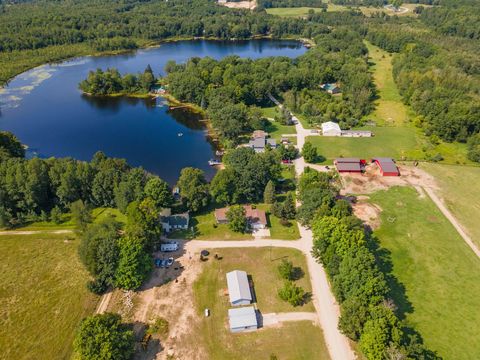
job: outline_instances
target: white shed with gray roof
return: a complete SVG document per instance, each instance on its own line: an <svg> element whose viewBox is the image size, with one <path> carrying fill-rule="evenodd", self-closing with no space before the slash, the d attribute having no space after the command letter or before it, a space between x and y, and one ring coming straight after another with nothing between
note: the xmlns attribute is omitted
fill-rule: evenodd
<svg viewBox="0 0 480 360"><path fill-rule="evenodd" d="M230 303L235 306L242 305L249 305L252 301L252 296L248 280L247 274L245 271L235 270L226 274Z"/></svg>
<svg viewBox="0 0 480 360"><path fill-rule="evenodd" d="M230 329L231 332L235 332L250 331L258 329L258 323L255 309L253 306L243 307L228 310Z"/></svg>

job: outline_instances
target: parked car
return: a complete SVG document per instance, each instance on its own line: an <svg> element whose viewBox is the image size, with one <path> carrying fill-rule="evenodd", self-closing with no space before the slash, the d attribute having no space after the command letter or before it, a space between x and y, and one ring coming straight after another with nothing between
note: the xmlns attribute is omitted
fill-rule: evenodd
<svg viewBox="0 0 480 360"><path fill-rule="evenodd" d="M166 261L166 266L168 267L172 265L174 261L174 258L173 257L169 257Z"/></svg>
<svg viewBox="0 0 480 360"><path fill-rule="evenodd" d="M209 317L210 313L210 310L207 308L205 308L204 313L205 317Z"/></svg>
<svg viewBox="0 0 480 360"><path fill-rule="evenodd" d="M161 267L162 261L161 259L157 258L156 258L154 262L155 263L155 267Z"/></svg>
<svg viewBox="0 0 480 360"><path fill-rule="evenodd" d="M178 242L167 242L169 243L164 243L160 245L160 251L165 252L172 252L177 251L179 247Z"/></svg>

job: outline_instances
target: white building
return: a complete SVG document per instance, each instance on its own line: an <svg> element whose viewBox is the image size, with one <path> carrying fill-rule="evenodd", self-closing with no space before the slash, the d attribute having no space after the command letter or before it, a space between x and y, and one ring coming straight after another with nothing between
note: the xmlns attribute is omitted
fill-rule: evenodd
<svg viewBox="0 0 480 360"><path fill-rule="evenodd" d="M252 295L250 290L250 286L248 280L247 274L245 271L235 270L226 274L228 290L231 305L235 306L242 305L249 305L252 301Z"/></svg>
<svg viewBox="0 0 480 360"><path fill-rule="evenodd" d="M229 321L230 327L230 331L233 332L252 331L258 329L258 323L256 314L255 309L252 305L247 307L237 308L228 310Z"/></svg>
<svg viewBox="0 0 480 360"><path fill-rule="evenodd" d="M341 136L342 134L339 124L331 121L329 121L321 124L322 130L322 135L325 136Z"/></svg>

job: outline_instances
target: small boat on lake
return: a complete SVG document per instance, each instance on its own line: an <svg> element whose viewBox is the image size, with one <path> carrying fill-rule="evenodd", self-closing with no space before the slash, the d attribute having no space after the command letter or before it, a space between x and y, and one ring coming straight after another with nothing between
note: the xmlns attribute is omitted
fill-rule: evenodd
<svg viewBox="0 0 480 360"><path fill-rule="evenodd" d="M183 136L183 133L179 133L177 134L179 137Z"/></svg>
<svg viewBox="0 0 480 360"><path fill-rule="evenodd" d="M211 166L221 165L222 164L221 161L213 159L212 159L208 161L208 164Z"/></svg>

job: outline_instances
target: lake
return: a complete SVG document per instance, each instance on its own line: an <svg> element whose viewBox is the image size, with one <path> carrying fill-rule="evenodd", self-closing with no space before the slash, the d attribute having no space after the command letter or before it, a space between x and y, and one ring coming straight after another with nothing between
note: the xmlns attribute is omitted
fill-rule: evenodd
<svg viewBox="0 0 480 360"><path fill-rule="evenodd" d="M79 58L57 64L45 65L26 72L13 79L4 89L0 89L0 129L13 132L23 143L29 146L29 156L52 157L71 157L82 160L89 160L96 151L101 150L109 156L124 158L133 166L141 166L174 185L182 168L189 166L201 168L210 179L216 170L209 167L207 161L214 156L215 148L208 140L204 123L195 114L181 109L169 111L164 99L92 98L82 95L77 84L86 77L89 71L98 68L116 67L122 73L143 71L149 63L156 74L163 74L164 65L171 59L181 63L194 56L208 56L217 59L234 54L244 57L257 58L273 56L297 57L307 50L301 43L295 41L262 39L258 40L229 42L200 40L165 43L159 47L140 50L133 53L110 56Z"/></svg>

